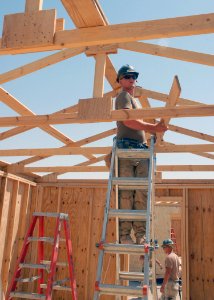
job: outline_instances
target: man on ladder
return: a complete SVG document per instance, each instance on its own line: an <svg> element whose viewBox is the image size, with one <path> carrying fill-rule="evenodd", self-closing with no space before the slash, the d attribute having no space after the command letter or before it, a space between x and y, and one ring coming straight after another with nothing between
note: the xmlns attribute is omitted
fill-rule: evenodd
<svg viewBox="0 0 214 300"><path fill-rule="evenodd" d="M165 132L167 128L162 120L155 124L145 122L141 119L139 120L129 120L117 122L117 147L129 149L132 148L144 149L148 148L146 144L145 131L154 134L161 132ZM124 65L119 70L117 76L117 81L121 86L122 90L120 94L117 96L115 104L115 109L135 109L139 108L134 98L134 90L139 73L130 65ZM119 200L120 209L127 209L146 210L147 196L147 192L140 190L132 191L128 190L120 191ZM119 228L120 226L120 243L125 244L133 244L133 241L130 235L132 228L134 232L137 244L143 244L146 228L145 222L135 221L136 222L128 221L120 221ZM148 177L148 169L149 163L148 159L141 160L137 159L129 160L124 159L119 161L119 176L124 177Z"/></svg>

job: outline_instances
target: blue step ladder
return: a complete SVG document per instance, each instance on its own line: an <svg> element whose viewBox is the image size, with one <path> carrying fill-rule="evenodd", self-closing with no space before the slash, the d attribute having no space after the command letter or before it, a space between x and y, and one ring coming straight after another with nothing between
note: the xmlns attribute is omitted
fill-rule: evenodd
<svg viewBox="0 0 214 300"><path fill-rule="evenodd" d="M94 296L93 300L98 300L101 295L114 295L117 300L121 299L121 296L137 296L143 299L148 300L149 294L152 294L152 299L157 300L157 293L155 265L155 250L158 246L154 238L154 196L155 166L154 143L155 139L153 135L151 138L151 144L149 149L118 149L116 146L116 138L114 139L108 185L104 215L103 227L101 237L101 241L96 245L100 251L99 253L95 287ZM137 221L146 221L146 240L143 246L135 244L131 245L119 243L119 220ZM129 210L119 209L118 198L119 190L123 190L126 189L133 190L140 189L147 190L147 210ZM118 177L118 161L125 158L126 159L149 159L149 167L148 178L126 177ZM134 272L125 272L120 270L120 254L125 254L144 255L144 273ZM101 282L103 267L103 261L105 253L111 253L116 255L116 284L106 284ZM114 217L116 220L116 243L106 243L106 236L108 220ZM115 186L116 200L116 209L111 209L110 204L111 194L113 190L113 186ZM143 285L135 287L130 285L122 285L121 282L129 283L131 281L141 281ZM150 271L150 260L152 260L152 268Z"/></svg>

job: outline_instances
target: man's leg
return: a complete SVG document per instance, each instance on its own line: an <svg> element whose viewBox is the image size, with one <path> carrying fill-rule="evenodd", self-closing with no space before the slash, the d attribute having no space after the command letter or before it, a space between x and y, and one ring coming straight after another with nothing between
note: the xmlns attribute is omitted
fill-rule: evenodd
<svg viewBox="0 0 214 300"><path fill-rule="evenodd" d="M178 296L179 284L175 282L170 280L171 281L168 281L165 287L164 293L165 299L170 300L176 300L177 294Z"/></svg>
<svg viewBox="0 0 214 300"><path fill-rule="evenodd" d="M134 191L128 190L123 190L119 191L119 208L121 209L125 209L129 210L133 209L133 203ZM129 160L120 159L119 164L119 177L134 177L134 172L133 161ZM131 239L130 235L132 227L132 222L130 221L120 221L119 226L120 228L119 233L120 231L120 242L124 242L125 243L129 239L131 243Z"/></svg>
<svg viewBox="0 0 214 300"><path fill-rule="evenodd" d="M135 191L134 204L134 209L139 210L146 210L147 208L147 190L137 190ZM144 242L144 238L146 231L146 222L142 222L137 221L133 222L133 228L135 233L137 245ZM149 160L145 159L140 161L139 162L136 167L135 172L135 176L138 177L148 178Z"/></svg>

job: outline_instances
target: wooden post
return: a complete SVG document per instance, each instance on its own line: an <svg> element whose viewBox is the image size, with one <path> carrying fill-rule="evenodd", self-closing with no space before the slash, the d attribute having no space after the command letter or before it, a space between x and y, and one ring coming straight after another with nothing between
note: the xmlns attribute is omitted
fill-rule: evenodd
<svg viewBox="0 0 214 300"><path fill-rule="evenodd" d="M102 53L98 53L100 54L96 54L95 59L96 59L95 72L94 80L93 97L96 98L103 97L104 85L104 81L106 62L106 54Z"/></svg>
<svg viewBox="0 0 214 300"><path fill-rule="evenodd" d="M33 12L37 11L42 10L42 8L43 0L26 0L25 8L25 12Z"/></svg>

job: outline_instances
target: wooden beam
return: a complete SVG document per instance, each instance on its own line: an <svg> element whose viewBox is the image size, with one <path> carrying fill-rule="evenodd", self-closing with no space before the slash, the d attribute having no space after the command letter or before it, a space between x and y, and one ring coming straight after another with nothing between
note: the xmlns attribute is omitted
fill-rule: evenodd
<svg viewBox="0 0 214 300"><path fill-rule="evenodd" d="M33 12L37 11L42 10L43 0L26 0L25 7L25 12Z"/></svg>
<svg viewBox="0 0 214 300"><path fill-rule="evenodd" d="M147 21L113 25L93 27L94 28L85 28L74 30L69 30L62 32L56 32L55 37L55 45L61 45L68 48L73 47L89 46L92 45L107 44L123 42L164 38L205 34L214 32L214 14L205 14L189 16Z"/></svg>
<svg viewBox="0 0 214 300"><path fill-rule="evenodd" d="M172 118L195 117L205 117L214 115L214 105L197 105L193 106L180 106L172 108L154 108L131 110L118 110L112 111L112 114L110 118L102 119L97 118L92 120L90 119L81 119L77 117L75 113L61 114L53 115L22 116L14 117L4 117L0 118L0 127L21 126L27 126L25 125L34 126L42 126L52 124L67 124L84 123L107 122L117 121L132 120L143 118L159 118L168 117Z"/></svg>
<svg viewBox="0 0 214 300"><path fill-rule="evenodd" d="M172 172L176 171L180 172L187 171L204 171L213 172L214 170L214 165L158 165L157 167L157 171L166 172Z"/></svg>
<svg viewBox="0 0 214 300"><path fill-rule="evenodd" d="M31 149L16 149L4 150L0 150L0 156L26 156L39 155L43 156L62 155L78 155L99 154L107 154L111 152L112 147L87 147L83 148L77 147L63 147L61 148L51 148Z"/></svg>
<svg viewBox="0 0 214 300"><path fill-rule="evenodd" d="M62 148L67 147L78 147L94 142L98 140L106 137L111 136L111 135L116 133L116 129L117 128L106 131L102 133L97 134L83 139L76 142L74 142L62 147ZM44 157L39 156L35 156L35 157L28 158L18 162L12 165L20 165L20 164L24 165L32 163L44 159L42 158L46 158L49 156L42 156ZM92 155L90 159L94 159Z"/></svg>
<svg viewBox="0 0 214 300"><path fill-rule="evenodd" d="M105 16L98 1L96 0L61 0L62 3L66 10L68 14L71 18L76 27L81 28L93 26L99 26L106 25L107 21Z"/></svg>
<svg viewBox="0 0 214 300"><path fill-rule="evenodd" d="M119 43L118 46L120 48L126 50L143 53L151 55L169 58L189 62L201 64L203 65L214 66L214 55L195 52L193 51L179 49L163 46L151 44L140 42L130 42L128 43Z"/></svg>
<svg viewBox="0 0 214 300"><path fill-rule="evenodd" d="M64 172L62 173L71 172L109 172L109 170L107 167L103 166L56 166L52 167L46 166L48 167L26 167L25 166L24 171L37 172ZM20 168L17 168L17 172L19 169Z"/></svg>
<svg viewBox="0 0 214 300"><path fill-rule="evenodd" d="M165 102L167 102L169 98L169 95L167 94L154 91L145 89L140 87L136 87L135 90L135 97L139 97L142 96ZM178 100L178 104L181 105L192 105L203 104L203 103L198 101L186 99L184 98L179 98Z"/></svg>
<svg viewBox="0 0 214 300"><path fill-rule="evenodd" d="M65 24L65 19L63 18L58 18L60 19L56 19L56 26L55 30L57 31L61 31L64 30Z"/></svg>
<svg viewBox="0 0 214 300"><path fill-rule="evenodd" d="M22 53L42 51L53 49L74 48L103 44L107 44L145 40L183 36L187 36L212 33L214 32L214 13L209 14L205 14L182 17L164 19L129 23L104 26L91 27L71 30L59 31L55 33L54 44L40 47L39 45L14 49L8 48L4 49L0 49L0 53L4 54L15 53Z"/></svg>
<svg viewBox="0 0 214 300"><path fill-rule="evenodd" d="M96 98L103 97L104 85L104 81L106 62L106 54L102 53L103 54L97 54L95 57L96 62L95 67L94 83L93 90L93 97Z"/></svg>
<svg viewBox="0 0 214 300"><path fill-rule="evenodd" d="M175 107L176 104L181 92L181 89L179 81L177 76L175 76L173 80L173 82L170 91L168 101L165 106L166 108ZM157 133L157 143L161 143L163 139L164 133L164 132L162 133ZM165 121L164 122L166 126L168 125L170 121L170 117L167 118L165 117L161 119Z"/></svg>
<svg viewBox="0 0 214 300"><path fill-rule="evenodd" d="M199 139L206 140L206 141L213 142L214 144L214 136L213 136L199 132L194 131L189 129L184 128L170 124L168 125L169 129L170 130L174 132L186 135Z"/></svg>
<svg viewBox="0 0 214 300"><path fill-rule="evenodd" d="M76 49L67 49L43 58L36 61L32 62L10 71L0 74L0 84L2 84L10 81L24 76L33 72L37 71L41 69L57 63L65 60L82 53L83 51L84 53L84 48L80 48Z"/></svg>
<svg viewBox="0 0 214 300"><path fill-rule="evenodd" d="M158 153L180 153L189 152L193 153L202 152L214 152L214 144L205 144L187 145L176 145L162 144L160 145L155 145L155 152Z"/></svg>

